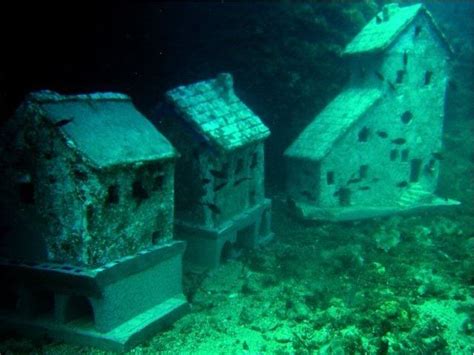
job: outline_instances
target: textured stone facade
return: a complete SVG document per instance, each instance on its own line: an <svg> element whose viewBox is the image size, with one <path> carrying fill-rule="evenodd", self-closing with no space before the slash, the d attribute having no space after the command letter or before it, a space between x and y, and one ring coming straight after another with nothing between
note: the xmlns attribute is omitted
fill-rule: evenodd
<svg viewBox="0 0 474 355"><path fill-rule="evenodd" d="M5 167L3 181L7 182L6 199L14 208L8 210L13 213L11 217L16 226L27 224L36 232L27 238L37 238L34 244L41 245L40 250L22 250L21 244L13 241L11 254L16 257L31 257L53 261L95 266L132 254L152 245L172 239L174 149L135 108L127 96L115 94L102 94L71 96L62 96L49 92L31 94L12 119L3 156ZM24 233L12 228L11 238Z"/></svg>
<svg viewBox="0 0 474 355"><path fill-rule="evenodd" d="M300 135L284 153L288 158L289 171L288 190L291 201L308 215L312 214L317 218L337 219L343 209L354 211L349 219L377 214L376 209L390 213L419 206L443 203L434 196L442 153L442 131L446 88L449 72L449 58L452 52L448 44L428 12L420 4L402 8L392 4L386 6L346 47L345 53L351 61L352 75L346 89L331 102Z"/></svg>
<svg viewBox="0 0 474 355"><path fill-rule="evenodd" d="M215 252L210 252L205 240L199 244L190 234L198 235L201 230L209 232L218 243L230 240L235 243L237 230L247 228L254 229L244 238L265 239L271 234L269 223L270 213L261 214L268 209L269 202L264 195L264 151L263 142L270 134L269 130L261 121L234 93L232 75L223 73L216 78L177 88L167 92L168 103L176 112L161 120L160 128L176 147L181 156L177 163L176 174L176 213L177 233L189 243L189 253L207 255L213 260L219 254L223 244L215 248ZM234 230L221 237L219 230ZM254 214L251 219L246 218L245 214ZM192 253L193 245L199 250ZM247 240L247 244L256 244ZM210 265L215 266L214 260Z"/></svg>

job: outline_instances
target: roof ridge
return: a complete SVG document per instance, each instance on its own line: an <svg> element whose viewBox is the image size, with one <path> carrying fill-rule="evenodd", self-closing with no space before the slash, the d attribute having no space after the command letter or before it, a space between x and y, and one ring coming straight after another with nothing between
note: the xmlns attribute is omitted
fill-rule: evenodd
<svg viewBox="0 0 474 355"><path fill-rule="evenodd" d="M453 50L431 14L424 5L420 3L402 7L395 3L390 4L386 4L359 32L346 46L342 54L346 56L364 53L374 53L383 51L389 47L412 22L421 13L425 14L443 43L445 44L449 53L452 54Z"/></svg>
<svg viewBox="0 0 474 355"><path fill-rule="evenodd" d="M117 100L115 101L127 100L125 101L131 100L130 96L121 93L111 92L100 92L85 94L80 94L64 95L54 91L50 90L41 90L30 93L27 98L32 101L39 103L61 102L70 101L88 101L92 100L96 101L103 100Z"/></svg>

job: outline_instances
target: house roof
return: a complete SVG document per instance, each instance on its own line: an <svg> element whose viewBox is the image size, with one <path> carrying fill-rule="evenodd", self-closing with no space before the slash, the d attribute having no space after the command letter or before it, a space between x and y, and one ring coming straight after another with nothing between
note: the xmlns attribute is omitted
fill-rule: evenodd
<svg viewBox="0 0 474 355"><path fill-rule="evenodd" d="M166 97L176 108L177 112L200 134L211 144L224 151L230 151L253 142L262 140L269 136L270 131L262 122L234 93L232 76L227 73L221 73L214 79L199 82L185 86L180 86L167 92Z"/></svg>
<svg viewBox="0 0 474 355"><path fill-rule="evenodd" d="M444 43L449 53L453 52L448 42L429 12L423 5L419 4L399 8L398 4L388 4L362 29L346 47L343 54L348 55L379 52L384 50L393 43L400 33L405 30L416 17L419 13L424 13L427 17L443 43Z"/></svg>
<svg viewBox="0 0 474 355"><path fill-rule="evenodd" d="M74 95L64 96L51 91L41 91L30 94L28 100L38 108L42 116L65 135L68 145L82 154L96 167L101 168L143 161L151 161L174 157L177 153L167 139L157 131L155 127L135 108L130 98L126 95L113 93L100 93L84 95Z"/></svg>
<svg viewBox="0 0 474 355"><path fill-rule="evenodd" d="M376 89L367 89L354 88L345 90L329 103L303 131L285 152L285 156L303 159L316 160L322 159L329 151L338 139L343 136L356 121L371 107L380 99L382 94L380 90Z"/></svg>

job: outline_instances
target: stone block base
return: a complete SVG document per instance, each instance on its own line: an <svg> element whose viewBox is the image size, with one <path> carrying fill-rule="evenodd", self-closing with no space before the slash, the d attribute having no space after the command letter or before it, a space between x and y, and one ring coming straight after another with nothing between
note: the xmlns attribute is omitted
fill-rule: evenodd
<svg viewBox="0 0 474 355"><path fill-rule="evenodd" d="M219 266L222 261L229 257L239 248L253 248L259 245L267 242L273 238L273 234L270 229L271 223L271 200L265 199L262 203L258 204L234 217L218 228L207 228L200 226L193 225L180 221L176 222L175 234L178 239L186 240L187 245L185 259L192 267L207 269L213 269Z"/></svg>
<svg viewBox="0 0 474 355"><path fill-rule="evenodd" d="M133 256L129 256L95 269L48 263L38 263L15 260L0 259L0 281L5 287L0 304L0 330L14 330L22 334L33 336L45 336L68 342L116 351L124 351L136 345L155 333L161 327L171 323L185 313L189 308L182 292L182 259L185 243L178 241L144 250Z"/></svg>
<svg viewBox="0 0 474 355"><path fill-rule="evenodd" d="M333 222L358 220L395 215L400 215L413 214L438 210L445 208L450 208L461 204L457 201L449 199L444 199L435 197L430 203L421 203L409 205L379 206L354 206L340 207L324 208L302 203L296 202L290 203L290 213L301 219L307 220L335 221Z"/></svg>

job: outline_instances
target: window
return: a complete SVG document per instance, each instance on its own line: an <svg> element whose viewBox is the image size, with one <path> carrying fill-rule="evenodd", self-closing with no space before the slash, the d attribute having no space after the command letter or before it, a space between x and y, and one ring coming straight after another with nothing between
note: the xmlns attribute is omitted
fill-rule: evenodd
<svg viewBox="0 0 474 355"><path fill-rule="evenodd" d="M153 191L161 190L163 186L164 182L164 175L163 173L159 173L159 174L155 176L153 183Z"/></svg>
<svg viewBox="0 0 474 355"><path fill-rule="evenodd" d="M406 162L408 161L409 153L409 149L404 149L403 151L402 149L401 156L401 160L402 162Z"/></svg>
<svg viewBox="0 0 474 355"><path fill-rule="evenodd" d="M419 35L421 31L422 27L420 25L416 25L418 26L415 26L414 32L414 36L416 39Z"/></svg>
<svg viewBox="0 0 474 355"><path fill-rule="evenodd" d="M151 241L152 245L154 245L158 244L158 243L161 238L163 233L160 231L154 231L152 234Z"/></svg>
<svg viewBox="0 0 474 355"><path fill-rule="evenodd" d="M244 162L242 158L239 158L236 163L235 171L234 174L236 175L240 174L243 170L244 164Z"/></svg>
<svg viewBox="0 0 474 355"><path fill-rule="evenodd" d="M411 160L410 173L410 182L418 182L419 179L422 162L422 160L420 159L413 159Z"/></svg>
<svg viewBox="0 0 474 355"><path fill-rule="evenodd" d="M401 119L402 123L407 124L411 122L413 118L413 114L409 111L405 111L401 116Z"/></svg>
<svg viewBox="0 0 474 355"><path fill-rule="evenodd" d="M401 84L403 82L405 73L405 70L399 70L397 71L396 82L397 84Z"/></svg>
<svg viewBox="0 0 474 355"><path fill-rule="evenodd" d="M149 197L148 193L143 186L141 181L137 180L136 179L133 183L132 188L132 194L133 198L137 200L139 202L148 198Z"/></svg>
<svg viewBox="0 0 474 355"><path fill-rule="evenodd" d="M347 188L341 188L339 191L339 204L342 206L349 206L350 204L351 190Z"/></svg>
<svg viewBox="0 0 474 355"><path fill-rule="evenodd" d="M334 183L334 172L332 171L328 171L326 175L327 183L329 185L335 184Z"/></svg>
<svg viewBox="0 0 474 355"><path fill-rule="evenodd" d="M257 167L258 163L258 156L257 152L254 152L252 155L252 157L250 167L251 169L255 169Z"/></svg>
<svg viewBox="0 0 474 355"><path fill-rule="evenodd" d="M119 201L119 190L117 185L110 185L107 192L106 203L108 205L113 204L117 204Z"/></svg>
<svg viewBox="0 0 474 355"><path fill-rule="evenodd" d="M358 136L358 140L361 142L367 142L369 137L370 131L367 127L364 127L359 131Z"/></svg>
<svg viewBox="0 0 474 355"><path fill-rule="evenodd" d="M390 152L390 160L393 161L394 161L398 158L399 152L397 149L392 149Z"/></svg>
<svg viewBox="0 0 474 355"><path fill-rule="evenodd" d="M426 86L430 84L431 82L432 77L433 73L432 71L428 70L425 72L424 79L424 85Z"/></svg>

